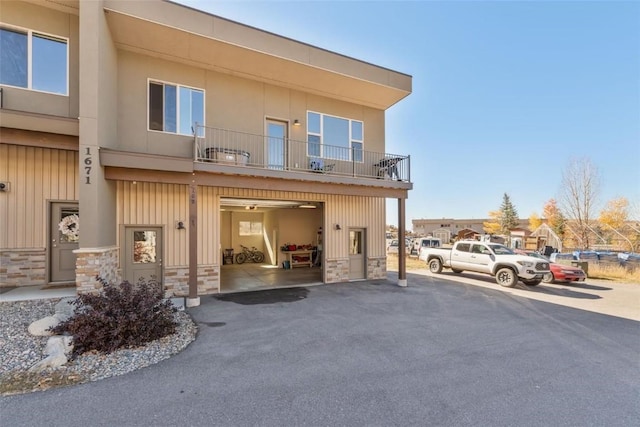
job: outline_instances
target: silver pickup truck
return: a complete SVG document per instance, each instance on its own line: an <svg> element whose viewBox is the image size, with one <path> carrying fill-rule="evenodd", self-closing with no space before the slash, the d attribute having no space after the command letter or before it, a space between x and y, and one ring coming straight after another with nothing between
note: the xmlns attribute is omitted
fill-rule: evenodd
<svg viewBox="0 0 640 427"><path fill-rule="evenodd" d="M472 240L470 241L457 241L451 249L443 248L431 248L423 250L420 254L419 259L426 261L430 271L434 273L441 273L443 268L451 268L454 273L460 273L464 271L470 271L489 274L495 277L496 282L501 286L514 287L520 279L527 286L535 286L539 284L544 276L550 272L549 263L537 258L516 254L506 246L494 243L486 243Z"/></svg>

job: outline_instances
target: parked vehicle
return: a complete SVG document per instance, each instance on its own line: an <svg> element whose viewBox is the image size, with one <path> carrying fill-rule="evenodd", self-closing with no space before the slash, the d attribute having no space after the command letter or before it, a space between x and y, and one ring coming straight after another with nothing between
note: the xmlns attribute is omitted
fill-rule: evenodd
<svg viewBox="0 0 640 427"><path fill-rule="evenodd" d="M546 283L563 282L582 282L586 280L587 276L585 272L581 268L558 263L550 262L550 272L543 277L542 281ZM517 250L516 253L520 253L540 259L547 260L543 255L533 251Z"/></svg>
<svg viewBox="0 0 640 427"><path fill-rule="evenodd" d="M442 246L441 239L429 236L430 237L422 237L414 239L413 243L411 247L411 255L419 255L422 250L428 248L438 248Z"/></svg>
<svg viewBox="0 0 640 427"><path fill-rule="evenodd" d="M393 239L389 244L387 247L387 253L389 253L398 254L399 246L399 242L397 239ZM411 246L410 243L406 241L405 244L405 252L408 254Z"/></svg>
<svg viewBox="0 0 640 427"><path fill-rule="evenodd" d="M240 245L243 251L237 254L235 260L237 264L242 264L247 261L251 261L255 263L262 263L265 257L263 252L259 251L255 246L250 249L246 246Z"/></svg>
<svg viewBox="0 0 640 427"><path fill-rule="evenodd" d="M525 255L518 255L504 245L493 243L486 243L473 240L457 241L451 249L443 248L427 248L420 253L419 259L426 261L430 271L434 273L441 273L443 268L451 268L454 273L460 273L464 271L470 271L489 274L495 277L497 284L507 287L514 287L520 279L527 286L537 286L546 274L550 273L549 262Z"/></svg>

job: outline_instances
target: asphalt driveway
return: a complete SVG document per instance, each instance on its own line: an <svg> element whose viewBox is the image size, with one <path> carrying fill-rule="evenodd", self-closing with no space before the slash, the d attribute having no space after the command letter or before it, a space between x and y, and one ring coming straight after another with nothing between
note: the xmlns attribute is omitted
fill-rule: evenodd
<svg viewBox="0 0 640 427"><path fill-rule="evenodd" d="M200 327L198 339L183 352L159 364L126 375L79 386L0 399L0 424L4 426L165 426L174 425L197 426L302 426L480 425L635 426L640 418L640 322L529 299L492 289L450 282L419 275L409 275L409 288L398 288L390 281L371 281L202 299L202 305L189 311Z"/></svg>

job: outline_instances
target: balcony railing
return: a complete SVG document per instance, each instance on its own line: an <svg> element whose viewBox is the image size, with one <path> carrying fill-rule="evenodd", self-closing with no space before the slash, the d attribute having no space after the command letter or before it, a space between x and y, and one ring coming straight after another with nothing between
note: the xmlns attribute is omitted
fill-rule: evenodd
<svg viewBox="0 0 640 427"><path fill-rule="evenodd" d="M376 179L387 179L410 182L410 156L398 155L316 143L247 133L216 128L198 126L196 130L194 158L196 162L209 162L227 165L285 171L293 171Z"/></svg>

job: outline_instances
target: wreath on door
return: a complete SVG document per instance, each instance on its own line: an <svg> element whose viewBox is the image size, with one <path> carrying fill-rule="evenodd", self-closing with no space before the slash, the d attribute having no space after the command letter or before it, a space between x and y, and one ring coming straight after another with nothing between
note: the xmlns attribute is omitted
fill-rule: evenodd
<svg viewBox="0 0 640 427"><path fill-rule="evenodd" d="M77 242L79 239L79 217L77 214L73 214L67 216L62 219L58 225L59 231L66 237L67 241L72 242Z"/></svg>

